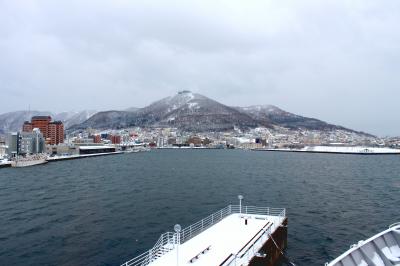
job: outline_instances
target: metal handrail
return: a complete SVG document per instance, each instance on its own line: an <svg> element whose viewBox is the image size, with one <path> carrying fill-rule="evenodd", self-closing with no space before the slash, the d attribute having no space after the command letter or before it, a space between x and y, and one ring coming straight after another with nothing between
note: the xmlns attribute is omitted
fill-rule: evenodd
<svg viewBox="0 0 400 266"><path fill-rule="evenodd" d="M391 224L389 227L389 228L393 228L399 226L400 226L400 222L398 222Z"/></svg>
<svg viewBox="0 0 400 266"><path fill-rule="evenodd" d="M174 249L178 243L177 239L180 239L180 244L184 243L231 214L239 213L243 214L276 216L281 217L278 223L282 223L286 214L286 210L283 208L275 208L251 206L229 205L228 206L187 227L180 231L178 238L178 233L167 232L161 235L157 242L151 249L128 261L120 266L145 266L158 259L158 258ZM271 228L270 226L269 229L262 234L254 244L250 245L246 253L241 256L243 258L248 258L252 252L253 256L257 252L259 248L256 250L261 240L267 235L267 231L270 232ZM237 259L237 253L235 259L226 264L228 266ZM274 228L279 225L275 225Z"/></svg>

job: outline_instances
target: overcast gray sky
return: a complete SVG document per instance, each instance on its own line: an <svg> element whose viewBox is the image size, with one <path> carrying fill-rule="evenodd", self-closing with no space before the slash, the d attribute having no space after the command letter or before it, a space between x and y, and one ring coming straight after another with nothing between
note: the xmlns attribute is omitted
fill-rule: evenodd
<svg viewBox="0 0 400 266"><path fill-rule="evenodd" d="M24 109L60 111L90 109L102 110L144 106L163 97L175 94L178 90L187 89L203 94L225 104L243 106L259 104L273 104L292 112L380 135L400 135L400 1L371 0L259 1L187 1L76 0L38 1L0 0L0 88L1 96L0 113Z"/></svg>

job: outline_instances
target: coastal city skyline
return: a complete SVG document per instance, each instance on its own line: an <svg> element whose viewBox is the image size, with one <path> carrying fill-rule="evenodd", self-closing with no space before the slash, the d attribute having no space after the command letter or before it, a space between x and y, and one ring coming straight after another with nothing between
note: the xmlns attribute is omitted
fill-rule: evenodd
<svg viewBox="0 0 400 266"><path fill-rule="evenodd" d="M11 127L0 129L6 136L4 141L8 156L14 156L22 154L33 154L45 152L50 155L76 155L81 152L81 146L94 146L95 151L110 147L102 145L111 145L113 149L125 151L139 146L155 148L176 148L187 147L227 149L239 148L244 149L292 149L297 150L306 149L310 151L309 147L328 146L320 149L332 150L339 146L344 151L348 147L362 150L380 147L398 148L400 144L400 138L380 138L373 135L337 125L287 112L274 106L229 107L215 101L203 95L184 90L172 96L161 99L144 108L121 111L113 111L56 115L52 118L49 113L31 112L16 113L7 115L5 120ZM396 150L381 150L381 152L396 152Z"/></svg>
<svg viewBox="0 0 400 266"><path fill-rule="evenodd" d="M196 113L206 115L218 116L221 110L207 111L199 107L198 96L202 103L202 98L206 99L209 103L219 105L225 108L236 110L245 114L249 115L258 120L264 116L265 122L255 121L258 125L253 124L249 128L260 127L273 127L277 125L273 120L287 120L286 116L292 117L290 124L284 123L280 125L291 130L296 128L301 129L310 129L326 131L333 133L333 128L325 127L323 123L335 127L342 127L344 125L330 123L330 121L319 120L314 117L305 117L300 114L293 114L274 105L229 106L227 106L203 95L186 90L182 90L175 94L152 102L150 105L140 108L134 107L116 110L91 110L69 111L58 113L49 111L35 110L25 110L0 114L0 135L12 131L19 131L22 119L26 123L34 116L52 116L66 124L65 129L70 131L80 124L79 128L84 129L96 128L106 130L111 130L120 128L143 127L157 128L157 126L149 124L147 125L131 122L118 125L121 116L134 116L134 113L141 113L141 110L146 110L155 106L168 104L171 107L165 110L168 114L180 105L188 102L189 111L188 115L192 116ZM232 125L240 126L241 122L235 121L235 114L230 114L227 121ZM202 129L188 130L193 134L204 133L208 131L207 127ZM374 135L373 133L364 131L349 127L343 127L351 131ZM375 134L377 138L398 137L397 135L383 135ZM164 125L160 127L176 127L180 131L186 131L178 125ZM103 123L94 122L103 116L102 120L106 119L109 122ZM115 113L116 113L111 120L107 117L109 113ZM314 120L321 124L311 126L307 123L314 123ZM212 119L206 123L213 124ZM169 102L174 99L178 102ZM183 98L180 100L181 94ZM274 117L271 121L272 116Z"/></svg>

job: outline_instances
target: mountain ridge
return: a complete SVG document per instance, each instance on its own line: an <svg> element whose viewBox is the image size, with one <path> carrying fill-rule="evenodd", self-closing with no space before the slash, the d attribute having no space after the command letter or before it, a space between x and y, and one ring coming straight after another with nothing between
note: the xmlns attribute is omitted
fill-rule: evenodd
<svg viewBox="0 0 400 266"><path fill-rule="evenodd" d="M373 136L373 135L341 126L328 123L318 119L306 117L285 111L273 105L256 105L245 107L233 107L225 105L198 93L193 93L189 91L180 91L176 95L163 98L150 104L142 108L136 108L131 111L107 111L97 113L83 123L75 125L70 130L90 128L104 129L111 128L119 128L139 126L142 127L172 127L187 131L203 132L208 131L224 131L233 129L237 127L245 129L259 127L265 127L272 128L276 126L283 127L293 130L300 129L325 131L338 130L342 130L366 136Z"/></svg>
<svg viewBox="0 0 400 266"><path fill-rule="evenodd" d="M172 127L184 131L200 132L213 131L225 131L237 128L246 129L258 127L265 127L270 128L281 127L293 130L316 130L323 131L342 130L366 136L376 137L370 134L330 123L317 119L303 116L288 112L276 106L268 104L262 105L254 105L246 107L234 107L225 105L203 95L185 90L171 96L165 97L142 108L133 107L122 110L114 110L102 111L86 110L78 112L66 112L56 113L41 111L19 111L0 114L0 135L12 131L20 130L24 121L29 120L35 115L50 115L55 120L62 120L67 130L82 130L87 128L102 129L118 129L130 127L142 127L155 128Z"/></svg>

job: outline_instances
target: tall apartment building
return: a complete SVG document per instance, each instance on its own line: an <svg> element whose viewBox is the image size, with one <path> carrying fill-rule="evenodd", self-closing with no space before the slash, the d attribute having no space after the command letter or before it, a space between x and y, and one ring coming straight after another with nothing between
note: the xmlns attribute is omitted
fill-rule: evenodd
<svg viewBox="0 0 400 266"><path fill-rule="evenodd" d="M64 127L62 122L60 121L56 121L54 122L50 122L48 126L48 136L50 139L50 140L49 144L53 145L61 143L63 143L64 139Z"/></svg>
<svg viewBox="0 0 400 266"><path fill-rule="evenodd" d="M47 138L48 128L48 126L51 120L51 117L49 116L33 116L31 120L31 122L27 121L24 122L23 128L23 132L30 132L34 129L32 128L39 128L42 134Z"/></svg>
<svg viewBox="0 0 400 266"><path fill-rule="evenodd" d="M32 132L33 129L36 128L40 129L41 134L42 133L48 144L54 145L65 142L64 141L64 127L62 122L60 121L56 121L52 122L50 116L33 116L31 120L31 122L27 121L24 122L22 130L24 132Z"/></svg>

